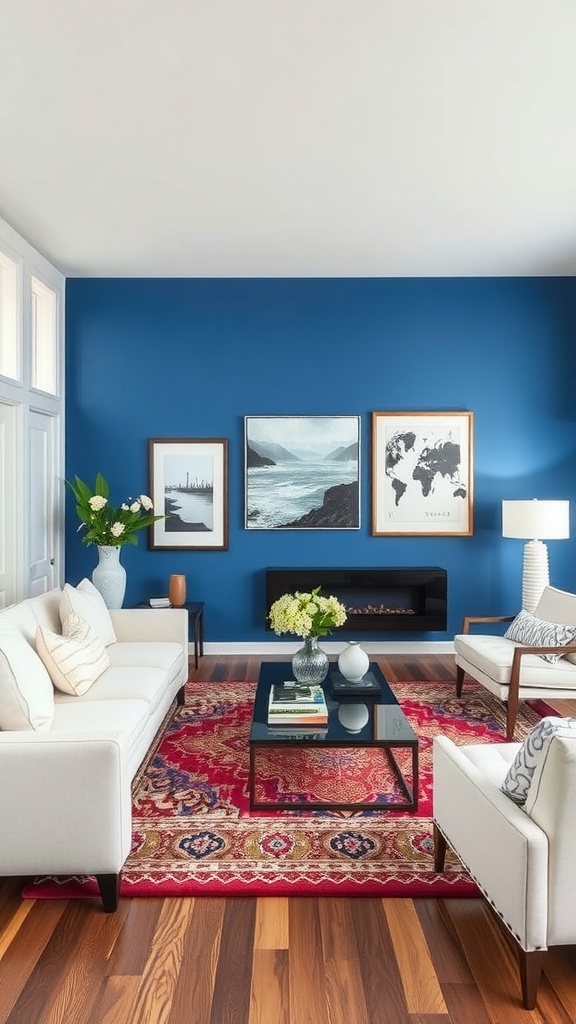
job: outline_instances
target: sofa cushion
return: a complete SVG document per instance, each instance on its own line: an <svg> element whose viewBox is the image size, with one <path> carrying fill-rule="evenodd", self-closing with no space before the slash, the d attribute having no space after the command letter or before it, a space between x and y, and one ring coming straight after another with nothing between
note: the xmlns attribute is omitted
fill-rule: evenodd
<svg viewBox="0 0 576 1024"><path fill-rule="evenodd" d="M0 626L0 730L15 731L51 729L54 712L54 692L50 677L40 658L16 628L9 624Z"/></svg>
<svg viewBox="0 0 576 1024"><path fill-rule="evenodd" d="M114 704L119 701L134 700L145 703L148 708L148 714L153 714L165 695L167 687L167 675L165 671L153 668L129 667L116 668L109 666L83 696L77 697L60 692L55 695L55 704L59 707L62 703L79 702L88 704L92 702L108 702L110 707L111 724L114 720Z"/></svg>
<svg viewBox="0 0 576 1024"><path fill-rule="evenodd" d="M454 636L454 646L457 663L464 662L494 681L500 686L505 687L509 686L513 657L517 644L497 635L467 633ZM573 690L576 686L576 665L570 663L567 658L561 658L557 664L551 665L538 655L529 654L523 656L520 673L520 687L532 687L554 691L566 689Z"/></svg>
<svg viewBox="0 0 576 1024"><path fill-rule="evenodd" d="M503 781L501 788L503 792L519 805L523 805L526 801L534 773L541 759L545 754L546 747L553 735L573 730L576 736L576 718L563 718L556 716L547 716L534 726L518 750Z"/></svg>
<svg viewBox="0 0 576 1024"><path fill-rule="evenodd" d="M512 640L524 646L540 647L551 646L567 646L574 643L576 636L576 625L569 625L542 620L523 609L515 618L504 635L506 639ZM551 664L556 664L563 655L547 653L539 656Z"/></svg>
<svg viewBox="0 0 576 1024"><path fill-rule="evenodd" d="M118 642L108 649L111 667L145 667L162 669L172 676L173 672L180 669L185 656L181 645L170 641L144 641L139 643L133 642Z"/></svg>
<svg viewBox="0 0 576 1024"><path fill-rule="evenodd" d="M72 613L64 619L62 636L41 626L38 628L36 640L37 651L48 671L55 687L64 692L78 696L86 692L106 669L109 665L109 658L105 646L86 621Z"/></svg>
<svg viewBox="0 0 576 1024"><path fill-rule="evenodd" d="M69 614L74 613L87 622L105 646L115 643L116 637L109 611L100 593L89 580L85 578L75 587L65 583L60 603L60 617L62 624Z"/></svg>

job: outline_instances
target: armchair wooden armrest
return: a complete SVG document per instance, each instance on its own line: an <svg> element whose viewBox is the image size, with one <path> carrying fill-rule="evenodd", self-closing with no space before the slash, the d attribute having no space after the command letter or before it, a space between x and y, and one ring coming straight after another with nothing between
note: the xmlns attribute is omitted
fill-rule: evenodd
<svg viewBox="0 0 576 1024"><path fill-rule="evenodd" d="M559 645L546 647L538 646L517 646L514 652L511 671L507 705L507 716L506 737L507 741L513 740L515 723L518 709L521 662L522 658L525 654L534 654L540 656L544 654L558 654L562 656L576 653L576 645Z"/></svg>
<svg viewBox="0 0 576 1024"><path fill-rule="evenodd" d="M514 621L515 615L509 615L507 616L468 616L464 617L461 632L467 635L470 631L470 626L474 624L501 623Z"/></svg>

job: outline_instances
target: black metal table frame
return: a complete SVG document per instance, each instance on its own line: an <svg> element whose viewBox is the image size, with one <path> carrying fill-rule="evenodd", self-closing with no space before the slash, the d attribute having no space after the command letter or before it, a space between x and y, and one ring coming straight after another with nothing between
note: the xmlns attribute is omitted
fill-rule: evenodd
<svg viewBox="0 0 576 1024"><path fill-rule="evenodd" d="M337 739L333 740L315 740L313 734L309 737L299 733L298 738L283 738L281 742L276 738L249 739L249 805L251 810L387 810L407 810L416 811L418 807L418 774L419 770L418 747L418 739L354 740ZM292 748L321 750L328 749L355 749L373 747L382 749L403 793L407 796L405 802L394 801L389 803L371 802L356 802L260 801L256 800L256 759L258 750L265 748L280 749ZM394 754L395 749L411 749L412 787L408 785ZM382 675L377 665L370 667ZM404 717L402 710L398 708L400 714Z"/></svg>

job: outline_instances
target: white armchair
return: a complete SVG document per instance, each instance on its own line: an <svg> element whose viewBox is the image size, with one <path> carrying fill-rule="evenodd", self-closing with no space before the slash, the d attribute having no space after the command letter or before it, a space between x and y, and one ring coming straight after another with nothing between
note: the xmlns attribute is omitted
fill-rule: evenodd
<svg viewBox="0 0 576 1024"><path fill-rule="evenodd" d="M466 673L475 679L507 705L506 740L513 739L519 700L538 698L571 698L576 696L576 643L543 641L520 642L492 633L477 633L472 628L478 625L494 627L496 623L511 623L515 616L471 616L465 618L461 633L454 637L455 660L457 668L456 695L461 696ZM563 627L576 627L576 595L548 586L544 590L533 616L543 626L550 624L557 626L557 633L567 635ZM553 664L544 659L543 655L558 655L559 659ZM553 628L547 635L554 637Z"/></svg>
<svg viewBox="0 0 576 1024"><path fill-rule="evenodd" d="M545 743L523 806L518 806L500 787L521 745L517 743L481 744L458 747L444 735L434 739L434 868L443 871L447 843L452 848L474 879L502 923L511 935L518 953L523 1004L526 1009L534 1008L545 953L549 946L576 943L576 872L574 868L574 850L576 846L576 731L555 734Z"/></svg>

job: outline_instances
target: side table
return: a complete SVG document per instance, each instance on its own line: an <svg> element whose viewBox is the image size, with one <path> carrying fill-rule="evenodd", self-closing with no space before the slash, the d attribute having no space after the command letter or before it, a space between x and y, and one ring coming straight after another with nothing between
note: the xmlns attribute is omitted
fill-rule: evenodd
<svg viewBox="0 0 576 1024"><path fill-rule="evenodd" d="M199 657L203 656L204 652L204 602L186 602L183 607L188 611L188 621L189 641L193 642L194 646L194 654L195 668L198 668ZM143 608L150 608L149 602L140 602L136 607Z"/></svg>

